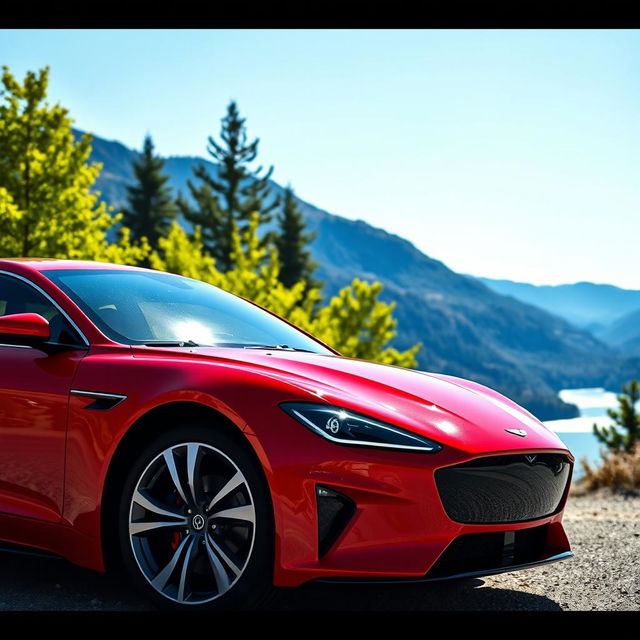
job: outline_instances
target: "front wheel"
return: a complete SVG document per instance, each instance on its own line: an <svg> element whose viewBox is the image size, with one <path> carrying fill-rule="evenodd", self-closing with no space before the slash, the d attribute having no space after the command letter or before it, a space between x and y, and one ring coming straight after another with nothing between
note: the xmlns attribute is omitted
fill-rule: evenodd
<svg viewBox="0 0 640 640"><path fill-rule="evenodd" d="M273 545L273 523L270 499L266 484L253 458L234 440L208 426L190 424L162 436L150 445L138 458L125 481L119 512L119 538L124 564L139 587L159 605L172 608L244 608L253 606L270 590L272 579Z"/></svg>

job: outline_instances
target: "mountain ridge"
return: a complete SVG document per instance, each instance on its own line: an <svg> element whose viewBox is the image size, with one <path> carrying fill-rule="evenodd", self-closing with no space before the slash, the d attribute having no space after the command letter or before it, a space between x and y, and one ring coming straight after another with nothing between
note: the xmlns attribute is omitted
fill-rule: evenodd
<svg viewBox="0 0 640 640"><path fill-rule="evenodd" d="M603 330L601 334L604 341L624 352L640 356L640 308L639 308L620 317Z"/></svg>
<svg viewBox="0 0 640 640"><path fill-rule="evenodd" d="M523 302L529 303L561 316L576 326L590 330L598 337L611 344L605 337L607 327L628 314L640 309L640 290L626 289L609 284L600 284L582 281L577 283L556 285L536 285L509 280L478 277L479 280L498 293L511 296Z"/></svg>

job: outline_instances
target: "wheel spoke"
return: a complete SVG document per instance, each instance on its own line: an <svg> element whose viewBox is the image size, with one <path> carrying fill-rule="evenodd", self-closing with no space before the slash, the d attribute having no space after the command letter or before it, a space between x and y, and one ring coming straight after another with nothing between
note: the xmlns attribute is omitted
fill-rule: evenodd
<svg viewBox="0 0 640 640"><path fill-rule="evenodd" d="M133 501L148 511L150 511L158 515L179 518L186 521L185 516L181 513L172 511L157 503L149 497L144 495L138 490L136 490L133 496Z"/></svg>
<svg viewBox="0 0 640 640"><path fill-rule="evenodd" d="M240 472L236 472L234 476L223 486L213 498L210 502L206 510L208 513L214 506L214 505L231 492L243 484L244 484L244 478Z"/></svg>
<svg viewBox="0 0 640 640"><path fill-rule="evenodd" d="M211 544L211 540L210 536L205 536L205 544L208 556L219 593L222 594L229 588L230 582L226 571Z"/></svg>
<svg viewBox="0 0 640 640"><path fill-rule="evenodd" d="M181 483L175 461L173 451L174 450L170 449L164 452L163 455L166 466L169 472L175 487L183 501L188 504L192 503L187 497Z"/></svg>
<svg viewBox="0 0 640 640"><path fill-rule="evenodd" d="M151 522L143 521L131 522L129 526L130 535L138 535L150 531L167 528L184 528L188 523L188 519L184 518L182 520L176 521L171 521Z"/></svg>
<svg viewBox="0 0 640 640"><path fill-rule="evenodd" d="M188 482L194 506L198 504L198 501L196 496L195 479L195 475L199 449L200 449L199 445L194 443L187 444L187 466Z"/></svg>
<svg viewBox="0 0 640 640"><path fill-rule="evenodd" d="M229 568L231 569L235 576L237 576L241 573L241 569L235 564L216 542L210 534L206 534L207 542L217 554L218 556L222 558Z"/></svg>
<svg viewBox="0 0 640 640"><path fill-rule="evenodd" d="M166 586L178 563L181 555L186 545L190 542L193 544L193 536L187 536L182 541L175 551L171 559L168 563L155 577L151 582L154 587L159 591L162 592Z"/></svg>
<svg viewBox="0 0 640 640"><path fill-rule="evenodd" d="M247 521L255 524L255 510L253 504L246 505L227 509L218 512L211 515L214 518L226 518Z"/></svg>
<svg viewBox="0 0 640 640"><path fill-rule="evenodd" d="M197 549L196 536L191 536L191 541L185 553L180 574L180 578L178 592L178 600L182 602L185 600L185 589L188 577L189 568L194 555L194 549Z"/></svg>

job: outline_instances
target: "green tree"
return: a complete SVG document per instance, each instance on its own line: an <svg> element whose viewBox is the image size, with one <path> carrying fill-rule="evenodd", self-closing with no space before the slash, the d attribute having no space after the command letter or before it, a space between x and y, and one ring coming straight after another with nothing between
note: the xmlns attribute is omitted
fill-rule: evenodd
<svg viewBox="0 0 640 640"><path fill-rule="evenodd" d="M593 425L593 431L598 440L613 452L625 451L630 452L634 450L640 431L640 416L635 408L640 396L640 386L637 380L633 380L622 386L622 394L616 396L620 407L616 410L608 409L607 413L614 420L615 425L608 427L600 427L596 424Z"/></svg>
<svg viewBox="0 0 640 640"><path fill-rule="evenodd" d="M213 258L205 251L199 227L195 229L191 239L175 221L167 237L159 240L160 250L151 253L152 268L170 271L207 282L251 301L285 318L302 329L314 335L346 356L401 366L416 367L416 356L420 344L402 353L386 344L395 336L396 321L392 318L393 306L377 300L382 287L380 283L370 284L357 280L343 290L326 305L318 308L320 294L317 288L308 289L302 280L287 288L279 279L280 263L275 247L263 246L258 237L259 216L256 212L242 233L235 227L232 235L231 268L224 272L218 269Z"/></svg>
<svg viewBox="0 0 640 640"><path fill-rule="evenodd" d="M392 315L396 303L387 304L377 299L384 286L378 282L368 283L355 278L350 286L345 287L324 306L318 310L310 325L311 333L343 354L350 357L407 367L417 367L416 355L421 347L420 343L402 353L386 344L396 335L397 322Z"/></svg>
<svg viewBox="0 0 640 640"><path fill-rule="evenodd" d="M101 166L88 161L91 150L91 136L87 134L75 142L67 110L59 105L50 106L46 101L49 69L45 68L36 73L29 70L21 84L9 71L6 65L3 69L0 111L0 232L0 256L32 256L98 260L133 264L144 258L149 249L147 243L131 244L127 228L121 230L119 243L108 243L107 231L119 221L119 216L111 217L104 203L99 201L99 195L91 190Z"/></svg>
<svg viewBox="0 0 640 640"><path fill-rule="evenodd" d="M267 205L270 190L268 182L273 170L273 166L263 175L262 167L250 170L249 165L257 158L259 139L248 142L244 117L241 118L236 104L233 100L228 106L226 115L222 120L219 144L212 136L208 138L208 151L219 167L216 179L211 176L203 164L193 167L194 176L199 180L199 185L189 180L187 184L193 204L185 197L179 196L177 203L186 220L202 228L201 243L214 258L219 269L226 271L232 267L231 251L235 225L242 232L248 225L253 212L258 212L260 224L271 221L271 211L279 204L276 197ZM265 236L263 244L269 240Z"/></svg>
<svg viewBox="0 0 640 640"><path fill-rule="evenodd" d="M128 199L128 206L123 211L123 223L130 228L133 238L139 239L145 236L153 247L157 246L158 239L167 232L171 223L178 213L170 188L167 184L169 176L162 173L164 166L164 161L153 153L154 147L151 137L147 135L144 140L143 151L139 158L133 159L133 170L138 183L127 187Z"/></svg>
<svg viewBox="0 0 640 640"><path fill-rule="evenodd" d="M308 289L321 287L321 283L312 277L317 265L312 259L308 246L315 237L315 233L309 233L305 231L306 225L302 214L298 208L295 196L291 187L287 187L285 191L281 210L277 217L278 227L273 239L278 252L280 263L279 280L288 288L300 281L304 281Z"/></svg>

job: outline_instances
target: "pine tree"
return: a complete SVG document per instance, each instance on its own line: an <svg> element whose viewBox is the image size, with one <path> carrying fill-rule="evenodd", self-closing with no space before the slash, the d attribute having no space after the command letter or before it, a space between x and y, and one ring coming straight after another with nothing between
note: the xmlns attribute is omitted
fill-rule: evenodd
<svg viewBox="0 0 640 640"><path fill-rule="evenodd" d="M144 140L143 151L139 158L133 160L133 170L138 183L127 188L129 206L123 210L123 221L131 230L133 237L137 239L146 236L152 246L157 247L158 239L166 234L171 223L177 214L177 209L168 184L169 176L162 173L164 162L161 158L153 154L154 147L151 137L147 135Z"/></svg>
<svg viewBox="0 0 640 640"><path fill-rule="evenodd" d="M616 425L609 427L600 427L596 424L593 425L593 431L597 439L611 451L615 452L622 451L631 452L635 447L636 443L640 437L640 416L636 409L636 405L640 399L640 386L637 380L633 380L622 386L622 394L617 396L619 411L608 409L608 414L614 421Z"/></svg>
<svg viewBox="0 0 640 640"><path fill-rule="evenodd" d="M193 168L194 175L201 183L195 184L189 179L188 185L193 205L183 196L178 197L177 203L186 220L201 227L203 245L214 258L219 269L226 271L232 267L231 253L233 249L232 242L235 224L241 233L246 229L254 212L258 212L260 224L271 221L271 211L279 205L276 197L268 204L270 192L268 182L273 170L273 166L262 175L262 166L252 170L248 166L257 158L259 139L248 142L244 117L241 118L236 104L233 100L228 106L226 116L222 119L220 143L209 136L208 152L219 166L217 177L210 176L204 165L198 165Z"/></svg>
<svg viewBox="0 0 640 640"><path fill-rule="evenodd" d="M3 101L0 105L0 223L0 256L45 257L97 260L126 263L138 263L149 251L148 244L131 245L127 228L121 228L119 243L108 243L107 232L120 221L120 216L111 216L93 186L101 167L98 163L90 163L91 135L85 134L75 142L68 110L58 105L51 106L46 102L49 68L45 67L37 73L29 70L21 84L5 65L1 80Z"/></svg>
<svg viewBox="0 0 640 640"><path fill-rule="evenodd" d="M310 252L307 247L317 235L313 232L309 233L305 231L306 224L302 215L298 208L294 193L291 187L287 187L284 194L281 211L278 216L278 229L274 237L274 243L278 251L280 262L279 280L287 287L291 287L299 281L305 281L307 289L320 287L321 283L313 278L313 274L318 264L312 260Z"/></svg>

